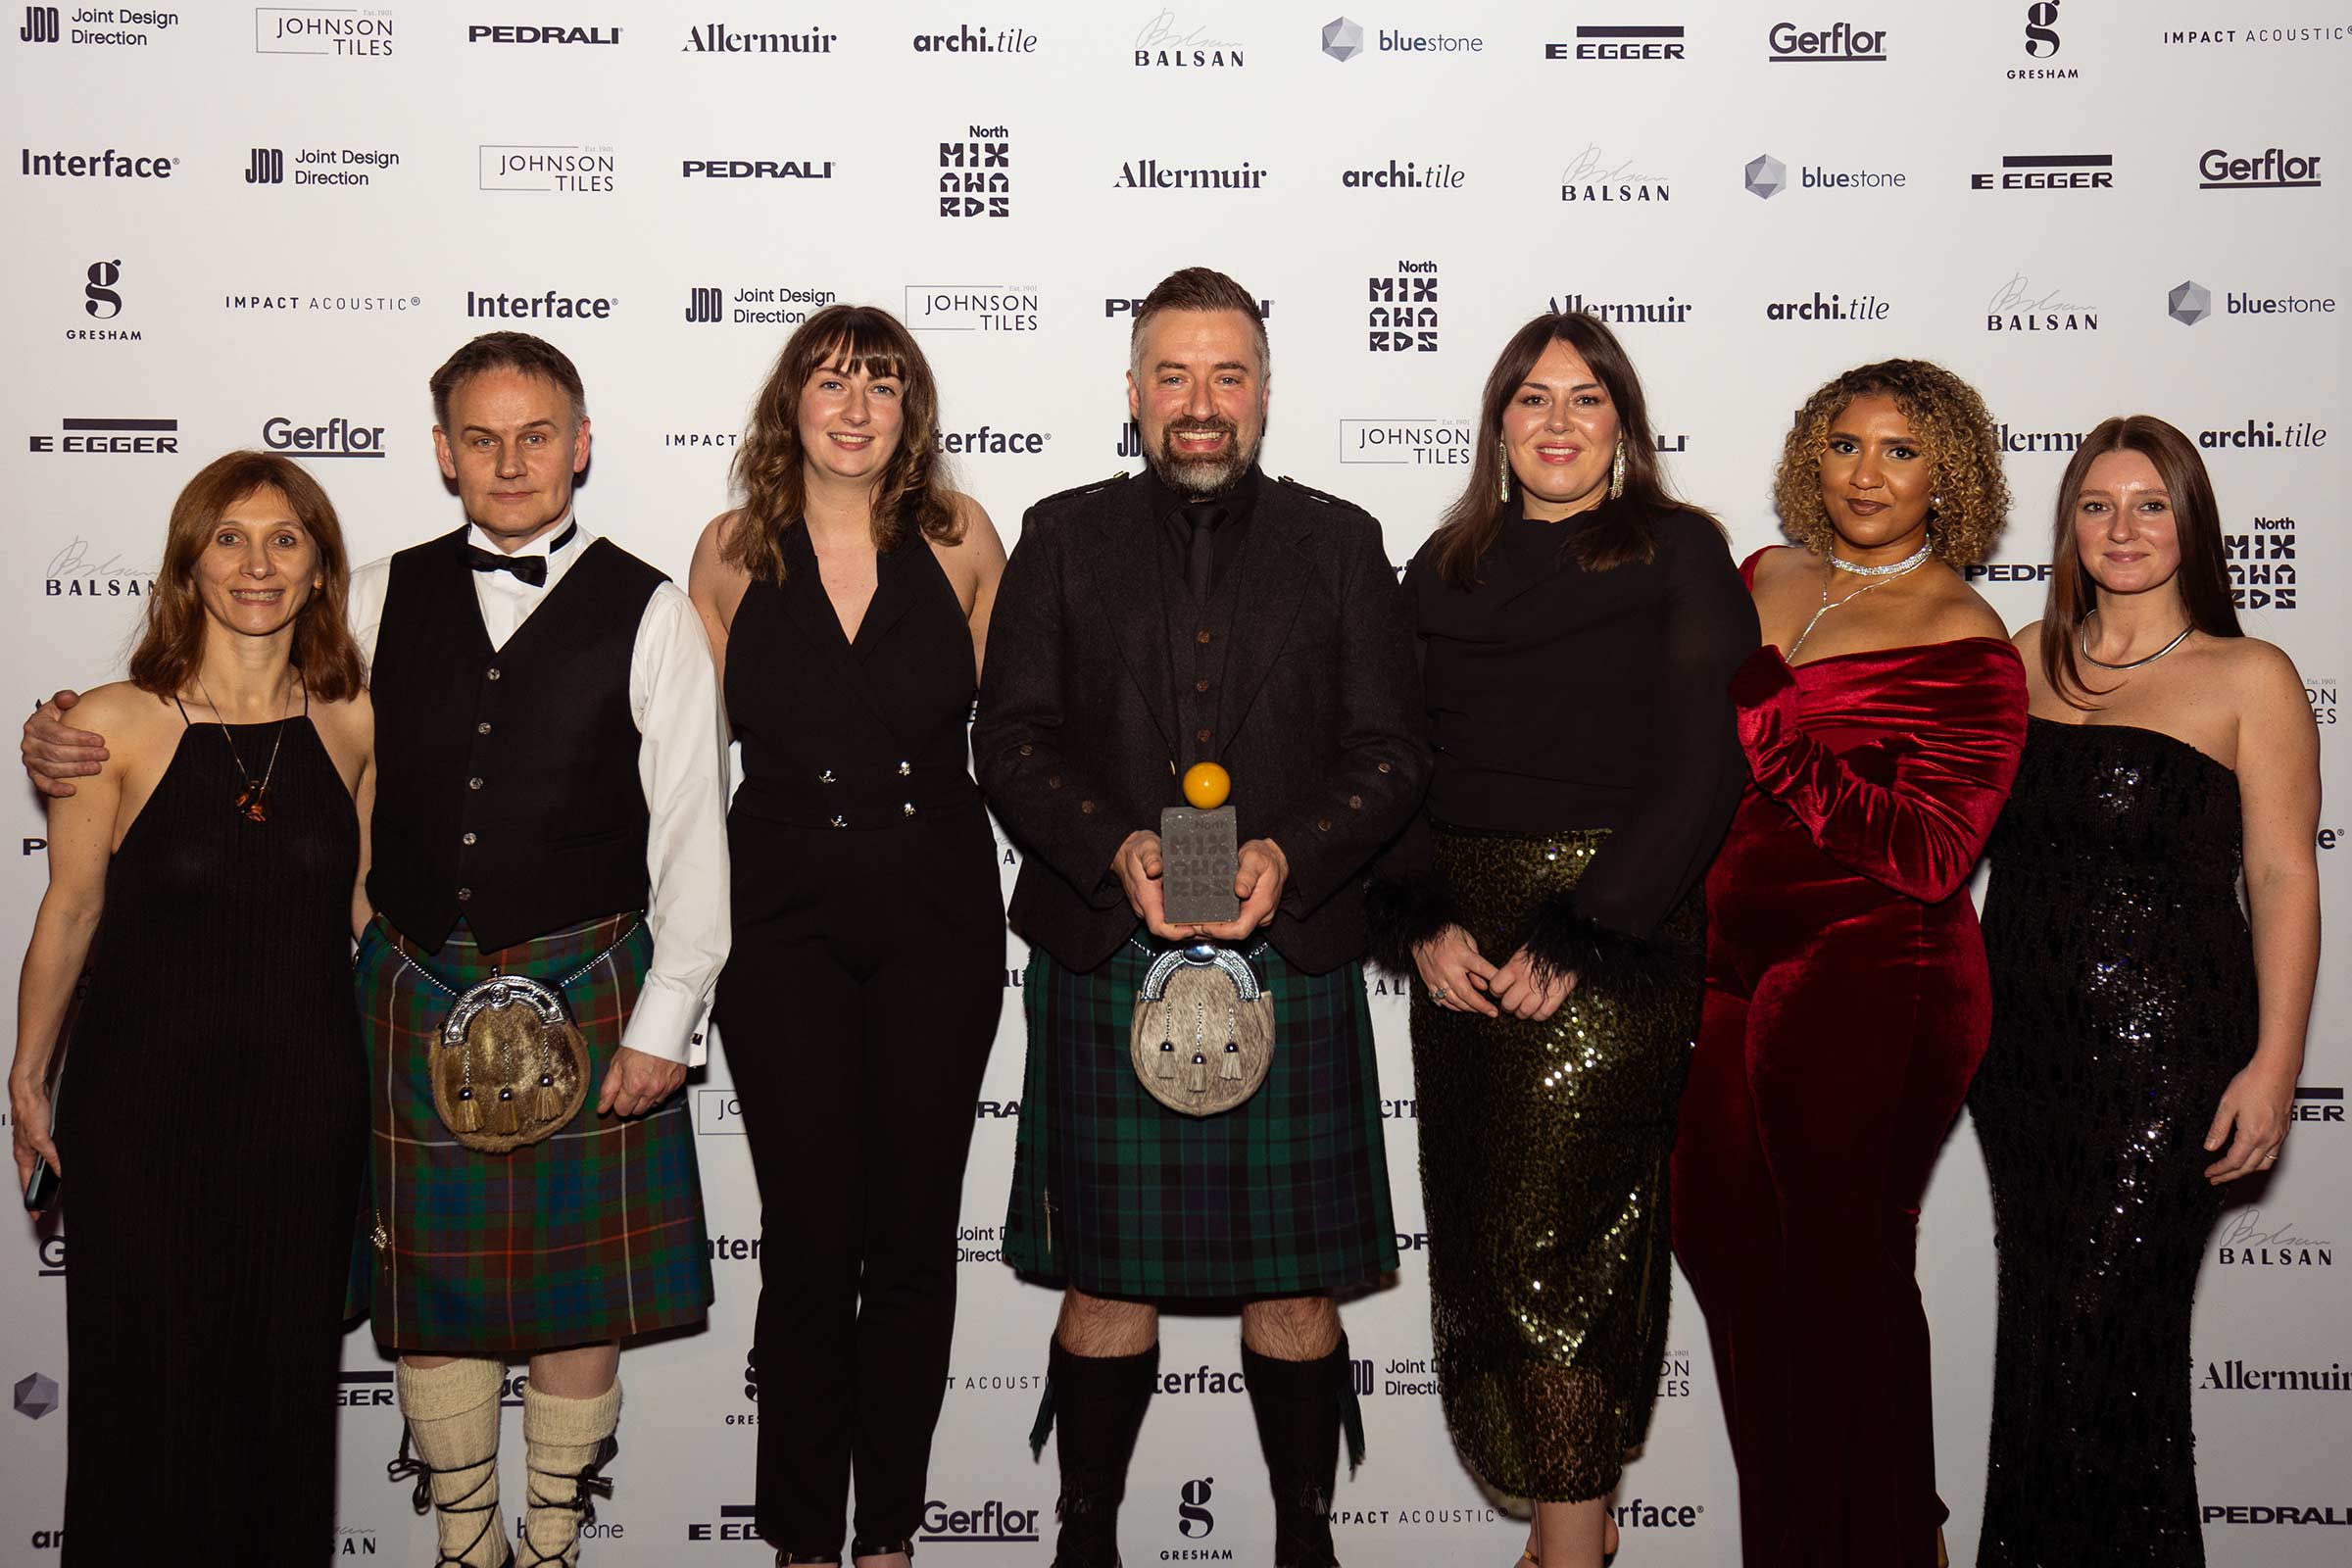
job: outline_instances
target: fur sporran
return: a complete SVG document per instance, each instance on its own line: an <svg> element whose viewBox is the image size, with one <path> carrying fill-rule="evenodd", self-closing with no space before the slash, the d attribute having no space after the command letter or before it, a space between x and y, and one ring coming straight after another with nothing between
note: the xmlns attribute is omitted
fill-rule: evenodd
<svg viewBox="0 0 2352 1568"><path fill-rule="evenodd" d="M556 989L530 978L507 975L478 984L459 997L427 1055L435 1108L445 1126L465 1147L499 1154L543 1139L573 1119L584 1102L590 1074L587 1048Z"/></svg>
<svg viewBox="0 0 2352 1568"><path fill-rule="evenodd" d="M1131 1033L1131 1060L1142 1086L1160 1103L1185 1115L1207 1116L1231 1110L1249 1100L1265 1081L1273 1051L1273 1004L1245 957L1203 941L1163 953L1149 970L1137 1000Z"/></svg>

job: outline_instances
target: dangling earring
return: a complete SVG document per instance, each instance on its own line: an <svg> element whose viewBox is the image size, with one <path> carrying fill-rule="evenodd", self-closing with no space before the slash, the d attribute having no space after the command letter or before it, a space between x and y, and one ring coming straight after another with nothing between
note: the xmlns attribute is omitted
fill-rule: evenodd
<svg viewBox="0 0 2352 1568"><path fill-rule="evenodd" d="M1618 439L1612 463L1608 492L1608 499L1617 499L1623 496L1627 466L1624 441L1622 435Z"/></svg>
<svg viewBox="0 0 2352 1568"><path fill-rule="evenodd" d="M1498 503L1507 504L1510 499L1510 470L1507 446L1498 436L1496 445L1498 468Z"/></svg>

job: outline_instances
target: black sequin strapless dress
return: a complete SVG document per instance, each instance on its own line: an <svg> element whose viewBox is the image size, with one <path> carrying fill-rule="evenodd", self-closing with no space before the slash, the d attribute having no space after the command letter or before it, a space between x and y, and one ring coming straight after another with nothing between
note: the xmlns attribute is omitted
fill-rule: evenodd
<svg viewBox="0 0 2352 1568"><path fill-rule="evenodd" d="M2240 798L2233 772L2181 741L2143 728L2034 721L2012 795L1987 847L1992 871L1982 924L1992 980L1993 1035L1969 1100L1991 1183L1999 1256L1998 1358L1980 1568L2084 1568L2095 1563L2169 1568L2203 1564L2191 1433L2190 1309L2200 1257L2226 1194L2205 1182L2203 1138L2224 1089L2252 1054L2258 1024L2251 937L2235 891L2241 864Z"/></svg>

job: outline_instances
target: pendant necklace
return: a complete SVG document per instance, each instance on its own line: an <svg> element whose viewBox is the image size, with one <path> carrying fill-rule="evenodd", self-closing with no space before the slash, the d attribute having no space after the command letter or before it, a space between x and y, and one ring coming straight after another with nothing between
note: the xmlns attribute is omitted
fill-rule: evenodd
<svg viewBox="0 0 2352 1568"><path fill-rule="evenodd" d="M1832 551L1825 570L1820 606L1788 650L1786 659L1791 662L1814 627L1826 613L1915 570L1929 560L1932 549L1932 537L1926 537L1914 553L1901 561L1884 565L1859 565L1840 561ZM1830 599L1830 586L1835 574L1840 570L1872 580L1863 587L1834 603Z"/></svg>
<svg viewBox="0 0 2352 1568"><path fill-rule="evenodd" d="M282 743L286 721L291 711L291 698L289 693L265 771L258 780L250 773L237 750L229 726L220 715L220 710L211 698L199 674L195 680L208 707L213 707L218 724L229 749L238 774L245 782L232 803L232 808L248 820L265 824L270 817L266 795ZM305 699L307 711L307 685Z"/></svg>
<svg viewBox="0 0 2352 1568"><path fill-rule="evenodd" d="M2089 662L2102 669L2112 671L2125 671L2144 666L2161 659L2184 642L2194 629L2193 623L2183 629L2156 652L2137 660L2120 663L2110 663L2095 657L2089 650L2089 619L2098 612L2095 609L2084 616L2080 645L2082 657Z"/></svg>

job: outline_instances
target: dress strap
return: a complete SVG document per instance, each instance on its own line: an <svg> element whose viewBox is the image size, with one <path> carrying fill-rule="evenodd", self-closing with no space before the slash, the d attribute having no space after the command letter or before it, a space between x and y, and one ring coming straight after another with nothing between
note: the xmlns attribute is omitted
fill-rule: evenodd
<svg viewBox="0 0 2352 1568"><path fill-rule="evenodd" d="M172 700L183 720L183 727L192 727L192 721L187 714L184 708L175 692L172 696Z"/></svg>

